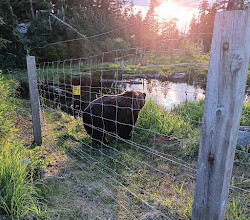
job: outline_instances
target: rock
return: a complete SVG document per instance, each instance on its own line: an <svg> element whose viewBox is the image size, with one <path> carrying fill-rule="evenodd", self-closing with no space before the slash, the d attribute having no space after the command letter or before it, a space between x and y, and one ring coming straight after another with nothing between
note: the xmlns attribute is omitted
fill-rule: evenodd
<svg viewBox="0 0 250 220"><path fill-rule="evenodd" d="M239 131L238 134L237 146L244 146L242 147L250 146L250 132L244 131Z"/></svg>

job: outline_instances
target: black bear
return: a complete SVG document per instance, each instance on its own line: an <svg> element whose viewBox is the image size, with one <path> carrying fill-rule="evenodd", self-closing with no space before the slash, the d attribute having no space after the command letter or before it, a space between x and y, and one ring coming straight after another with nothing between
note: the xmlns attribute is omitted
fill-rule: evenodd
<svg viewBox="0 0 250 220"><path fill-rule="evenodd" d="M99 140L106 144L108 143L105 131L115 133L122 138L129 139L131 131L137 120L139 115L140 110L142 109L145 103L146 94L138 91L129 90L117 95L105 95L91 102L83 112L83 120L84 126L88 134L95 140Z"/></svg>

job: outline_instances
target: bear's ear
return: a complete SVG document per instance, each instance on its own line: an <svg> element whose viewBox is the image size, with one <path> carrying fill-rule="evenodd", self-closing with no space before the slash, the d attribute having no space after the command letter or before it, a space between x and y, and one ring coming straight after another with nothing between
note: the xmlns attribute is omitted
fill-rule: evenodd
<svg viewBox="0 0 250 220"><path fill-rule="evenodd" d="M144 99L146 97L146 93L144 92L143 91Z"/></svg>

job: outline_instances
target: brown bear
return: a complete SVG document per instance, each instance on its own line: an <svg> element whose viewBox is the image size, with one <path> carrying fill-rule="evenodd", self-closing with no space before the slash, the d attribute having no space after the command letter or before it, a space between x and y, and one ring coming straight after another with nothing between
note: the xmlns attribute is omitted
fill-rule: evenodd
<svg viewBox="0 0 250 220"><path fill-rule="evenodd" d="M105 95L91 102L86 108L83 112L83 120L84 126L87 132L95 141L99 140L106 144L108 143L105 131L114 133L122 138L127 139L131 138L130 134L133 127L138 119L139 113L145 104L146 94L138 91L129 90L117 95Z"/></svg>

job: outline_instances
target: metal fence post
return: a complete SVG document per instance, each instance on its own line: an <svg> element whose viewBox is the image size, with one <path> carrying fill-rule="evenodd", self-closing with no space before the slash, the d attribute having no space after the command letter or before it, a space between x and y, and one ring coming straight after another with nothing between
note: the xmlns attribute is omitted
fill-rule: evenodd
<svg viewBox="0 0 250 220"><path fill-rule="evenodd" d="M194 220L224 220L234 159L239 126L245 92L249 60L250 22L250 11L246 10L222 11L216 15L208 76L202 128L201 135L198 161L199 165L196 181L192 218Z"/></svg>
<svg viewBox="0 0 250 220"><path fill-rule="evenodd" d="M31 105L32 113L33 126L34 138L34 142L38 145L40 146L42 143L41 127L40 118L39 99L38 92L37 81L36 70L35 57L33 56L26 56L27 65L27 69L29 82L29 89Z"/></svg>

